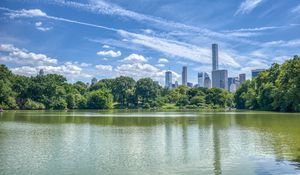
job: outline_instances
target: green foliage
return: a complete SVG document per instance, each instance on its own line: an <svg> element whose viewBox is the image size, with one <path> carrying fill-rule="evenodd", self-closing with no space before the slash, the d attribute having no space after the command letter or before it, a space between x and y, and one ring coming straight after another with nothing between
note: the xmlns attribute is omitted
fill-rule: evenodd
<svg viewBox="0 0 300 175"><path fill-rule="evenodd" d="M200 106L198 107L202 106L205 106L205 96L195 96L191 98L190 103L191 105Z"/></svg>
<svg viewBox="0 0 300 175"><path fill-rule="evenodd" d="M105 89L103 89L101 90L93 91L88 93L87 96L87 108L92 109L109 109L113 108L113 97L110 91Z"/></svg>
<svg viewBox="0 0 300 175"><path fill-rule="evenodd" d="M44 104L33 101L31 99L27 99L24 105L24 109L32 110L45 109L45 105Z"/></svg>
<svg viewBox="0 0 300 175"><path fill-rule="evenodd" d="M286 61L281 65L277 64L272 64L271 68L259 74L257 78L255 78L251 81L248 81L241 86L237 91L234 98L236 103L236 107L240 109L252 109L265 110L280 111L293 112L300 111L300 57L294 55L294 58Z"/></svg>
<svg viewBox="0 0 300 175"><path fill-rule="evenodd" d="M178 106L184 106L189 105L189 99L187 95L181 95L176 104Z"/></svg>
<svg viewBox="0 0 300 175"><path fill-rule="evenodd" d="M128 107L131 104L129 103L133 103L134 89L136 83L134 79L130 77L122 76L115 78L114 82L113 80L112 92L114 95L114 100L124 106Z"/></svg>
<svg viewBox="0 0 300 175"><path fill-rule="evenodd" d="M67 109L67 103L65 99L59 98L57 99L52 100L52 101L50 105L50 109L60 110Z"/></svg>
<svg viewBox="0 0 300 175"><path fill-rule="evenodd" d="M160 86L151 79L149 78L143 78L139 80L138 80L135 87L135 95L137 98L137 103L140 102L143 106L145 103L149 103L152 107L154 103L155 105L156 103L156 101L159 96L160 92Z"/></svg>
<svg viewBox="0 0 300 175"><path fill-rule="evenodd" d="M273 64L271 68L261 73L251 81L249 80L243 83L234 95L224 89L190 88L186 86L180 86L174 89L163 89L150 78L143 78L137 81L129 77L121 76L114 79L103 79L90 86L80 81L72 84L66 82L66 78L60 75L50 74L42 76L28 77L13 74L5 65L0 65L0 108L7 109L84 109L109 109L113 108L113 102L119 108L153 108L176 109L180 108L214 110L222 109L235 106L239 109L250 109L280 111L300 111L300 59L297 55L292 58L281 65L277 64Z"/></svg>

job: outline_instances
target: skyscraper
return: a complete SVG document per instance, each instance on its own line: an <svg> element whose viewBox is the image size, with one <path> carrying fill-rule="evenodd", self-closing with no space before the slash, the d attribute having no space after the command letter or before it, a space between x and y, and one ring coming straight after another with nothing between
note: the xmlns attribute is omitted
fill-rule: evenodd
<svg viewBox="0 0 300 175"><path fill-rule="evenodd" d="M211 80L208 74L208 73L205 72L204 75L204 87L207 88L211 88Z"/></svg>
<svg viewBox="0 0 300 175"><path fill-rule="evenodd" d="M198 75L198 87L202 87L211 88L211 80L207 72L199 72Z"/></svg>
<svg viewBox="0 0 300 175"><path fill-rule="evenodd" d="M165 88L172 88L172 72L170 71L166 71L165 74Z"/></svg>
<svg viewBox="0 0 300 175"><path fill-rule="evenodd" d="M176 79L175 84L175 88L179 87L178 86L178 81Z"/></svg>
<svg viewBox="0 0 300 175"><path fill-rule="evenodd" d="M199 72L198 75L198 87L204 87L204 72Z"/></svg>
<svg viewBox="0 0 300 175"><path fill-rule="evenodd" d="M215 88L219 88L228 89L228 74L227 70L216 70L212 71L212 87Z"/></svg>
<svg viewBox="0 0 300 175"><path fill-rule="evenodd" d="M91 84L92 85L94 84L97 83L98 80L94 77L93 79L92 77Z"/></svg>
<svg viewBox="0 0 300 175"><path fill-rule="evenodd" d="M228 80L228 91L233 92L235 91L236 87L236 81L237 77L229 77Z"/></svg>
<svg viewBox="0 0 300 175"><path fill-rule="evenodd" d="M218 44L212 44L212 68L213 72L214 70L218 70Z"/></svg>
<svg viewBox="0 0 300 175"><path fill-rule="evenodd" d="M44 70L42 69L40 69L39 74L39 76L44 76Z"/></svg>
<svg viewBox="0 0 300 175"><path fill-rule="evenodd" d="M239 74L239 80L240 84L241 84L246 81L246 74L242 73L244 74Z"/></svg>
<svg viewBox="0 0 300 175"><path fill-rule="evenodd" d="M258 76L259 74L260 73L266 70L264 69L256 69L251 71L252 73L252 78L254 78Z"/></svg>
<svg viewBox="0 0 300 175"><path fill-rule="evenodd" d="M187 85L187 66L183 66L182 75L182 85Z"/></svg>

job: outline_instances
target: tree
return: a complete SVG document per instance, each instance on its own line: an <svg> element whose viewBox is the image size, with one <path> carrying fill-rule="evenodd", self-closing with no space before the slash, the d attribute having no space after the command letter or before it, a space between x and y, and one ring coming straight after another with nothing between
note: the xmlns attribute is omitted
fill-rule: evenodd
<svg viewBox="0 0 300 175"><path fill-rule="evenodd" d="M114 80L112 90L114 97L115 101L116 101L122 105L123 107L126 103L126 107L128 107L128 106L131 101L132 96L134 93L135 81L133 78L124 76L119 76L121 77L118 77Z"/></svg>
<svg viewBox="0 0 300 175"><path fill-rule="evenodd" d="M178 106L184 106L189 105L190 101L189 103L189 99L187 95L181 95L179 99L176 104Z"/></svg>
<svg viewBox="0 0 300 175"><path fill-rule="evenodd" d="M195 96L191 98L190 103L191 105L195 105L201 107L199 106L204 106L205 104L205 96Z"/></svg>
<svg viewBox="0 0 300 175"><path fill-rule="evenodd" d="M113 97L110 91L105 89L103 89L101 90L93 91L88 93L87 96L87 108L92 109L109 109L113 108Z"/></svg>
<svg viewBox="0 0 300 175"><path fill-rule="evenodd" d="M142 104L142 105L146 103L150 103L150 105L153 104L154 100L155 102L156 100L159 95L160 90L160 86L151 79L149 78L141 78L143 79L138 80L136 84L135 90L135 94L139 101L140 100Z"/></svg>
<svg viewBox="0 0 300 175"><path fill-rule="evenodd" d="M298 56L294 56L294 58L286 61L281 65L277 64L273 64L269 69L259 74L258 77L252 80L245 83L239 88L235 94L236 107L240 109L257 109L262 110L285 111L289 112L294 111L300 111L300 59Z"/></svg>
<svg viewBox="0 0 300 175"><path fill-rule="evenodd" d="M58 99L53 99L51 104L50 105L50 109L60 110L67 109L67 101L66 103L65 99L61 98L56 98Z"/></svg>
<svg viewBox="0 0 300 175"><path fill-rule="evenodd" d="M33 101L31 99L27 99L24 105L24 109L34 110L41 109L45 109L45 108L44 104Z"/></svg>

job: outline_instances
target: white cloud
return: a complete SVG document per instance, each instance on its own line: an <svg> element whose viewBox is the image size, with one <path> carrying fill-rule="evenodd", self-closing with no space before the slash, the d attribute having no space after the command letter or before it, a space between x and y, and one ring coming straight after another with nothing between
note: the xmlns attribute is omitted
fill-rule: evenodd
<svg viewBox="0 0 300 175"><path fill-rule="evenodd" d="M111 47L108 45L103 45L102 48L103 48L107 49Z"/></svg>
<svg viewBox="0 0 300 175"><path fill-rule="evenodd" d="M246 66L241 68L241 70L239 71L247 73L248 77L250 74L251 70L258 69L265 69L269 67L269 66L266 61L262 60L260 60L249 58L249 61L248 61Z"/></svg>
<svg viewBox="0 0 300 175"><path fill-rule="evenodd" d="M168 59L164 58L160 58L158 61L158 63L168 63L169 62Z"/></svg>
<svg viewBox="0 0 300 175"><path fill-rule="evenodd" d="M43 12L39 9L33 9L25 10L27 9L24 9L16 11L11 11L5 14L8 15L10 18L15 19L13 18L26 17L46 17L47 15L47 14Z"/></svg>
<svg viewBox="0 0 300 175"><path fill-rule="evenodd" d="M124 75L133 77L134 79L138 79L148 77L153 79L162 83L164 82L165 70L162 70L152 65L144 63L134 63L132 64L124 64L117 66L118 67L114 70L116 71L118 75ZM173 75L174 79L177 79L181 76L175 72L173 72Z"/></svg>
<svg viewBox="0 0 300 175"><path fill-rule="evenodd" d="M278 47L299 47L300 45L300 39L293 39L295 40L283 41L285 40L272 41L261 44L266 47L271 47L269 46Z"/></svg>
<svg viewBox="0 0 300 175"><path fill-rule="evenodd" d="M156 64L157 67L165 67L165 64Z"/></svg>
<svg viewBox="0 0 300 175"><path fill-rule="evenodd" d="M299 13L300 15L300 3L299 5L292 9L291 12L294 13Z"/></svg>
<svg viewBox="0 0 300 175"><path fill-rule="evenodd" d="M53 28L51 27L44 27L42 22L37 22L35 23L36 29L37 29L45 32L50 30Z"/></svg>
<svg viewBox="0 0 300 175"><path fill-rule="evenodd" d="M148 36L142 34L138 34L124 31L123 30L119 30L120 35L124 37L130 42L135 44L144 46L160 52L174 56L180 57L194 61L206 64L211 63L211 49L209 48L204 48L178 41L165 39L156 37ZM229 53L222 51L221 50L219 55L220 61L220 63L231 67L240 67L240 66Z"/></svg>
<svg viewBox="0 0 300 175"><path fill-rule="evenodd" d="M121 56L121 52L119 51L107 50L109 51L101 51L97 52L97 55L104 56L117 57Z"/></svg>
<svg viewBox="0 0 300 175"><path fill-rule="evenodd" d="M227 35L204 28L188 25L181 23L168 20L161 18L143 14L128 10L109 2L94 0L90 0L89 3L84 3L65 1L57 1L55 2L67 7L76 8L81 10L85 10L96 14L113 15L130 18L137 21L142 22L158 27L163 30L172 31L176 30L185 31L195 34L198 36L218 38L230 40L240 42L244 42L248 44L255 44L255 42ZM116 29L106 27L87 23L71 20L65 19L63 18L51 17L51 19L61 20L62 21L69 22L95 27L116 31ZM149 34L149 32L154 33L151 31L146 29L144 32Z"/></svg>
<svg viewBox="0 0 300 175"><path fill-rule="evenodd" d="M249 54L252 56L260 58L265 58L268 56L261 50L257 50L253 51Z"/></svg>
<svg viewBox="0 0 300 175"><path fill-rule="evenodd" d="M95 68L99 70L108 71L112 71L113 67L110 65L96 65Z"/></svg>
<svg viewBox="0 0 300 175"><path fill-rule="evenodd" d="M232 30L223 31L226 32L253 32L260 31L271 30L275 29L284 28L288 26L269 26L267 27L262 27L248 28L244 28Z"/></svg>
<svg viewBox="0 0 300 175"><path fill-rule="evenodd" d="M38 54L31 52L30 52L25 49L21 49L17 48L10 44L0 44L0 52L3 52L8 54L6 55L1 55L0 58L1 61L9 62L13 62L18 64L22 64L41 65L50 65L57 64L57 59L54 59L47 56L43 54Z"/></svg>
<svg viewBox="0 0 300 175"><path fill-rule="evenodd" d="M136 54L130 54L130 55L122 60L124 62L147 62L147 60L144 56Z"/></svg>
<svg viewBox="0 0 300 175"><path fill-rule="evenodd" d="M235 14L235 15L240 14L245 14L249 13L254 9L260 4L264 1L262 0L244 0L239 7Z"/></svg>
<svg viewBox="0 0 300 175"><path fill-rule="evenodd" d="M92 65L89 63L83 63L85 62L78 64L82 67L88 67Z"/></svg>
<svg viewBox="0 0 300 175"><path fill-rule="evenodd" d="M37 75L40 69L43 69L46 74L58 74L63 75L69 78L76 77L90 78L92 76L88 74L82 72L82 68L78 67L77 65L69 64L63 64L65 65L55 66L25 66L14 68L11 69L13 73L14 73L27 76L33 76Z"/></svg>

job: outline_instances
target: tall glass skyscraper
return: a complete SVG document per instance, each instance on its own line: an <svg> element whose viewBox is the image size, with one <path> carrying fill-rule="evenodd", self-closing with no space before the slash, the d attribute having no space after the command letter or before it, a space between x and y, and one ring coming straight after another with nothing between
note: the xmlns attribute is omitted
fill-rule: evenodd
<svg viewBox="0 0 300 175"><path fill-rule="evenodd" d="M187 85L187 66L183 66L182 75L182 85Z"/></svg>
<svg viewBox="0 0 300 175"><path fill-rule="evenodd" d="M246 81L246 74L242 73L244 74L239 74L239 80L240 84L241 84Z"/></svg>
<svg viewBox="0 0 300 175"><path fill-rule="evenodd" d="M213 62L212 67L213 72L214 70L218 70L218 44L212 44L212 64Z"/></svg>
<svg viewBox="0 0 300 175"><path fill-rule="evenodd" d="M251 71L252 75L252 78L254 78L258 76L259 74L260 73L266 70L267 69L256 69Z"/></svg>
<svg viewBox="0 0 300 175"><path fill-rule="evenodd" d="M215 88L219 88L228 89L228 74L227 70L216 70L212 71L212 87Z"/></svg>
<svg viewBox="0 0 300 175"><path fill-rule="evenodd" d="M209 76L207 72L202 72L198 73L198 87L202 87L211 88L211 81Z"/></svg>
<svg viewBox="0 0 300 175"><path fill-rule="evenodd" d="M168 88L172 88L172 72L170 71L166 71L165 74L165 87Z"/></svg>

